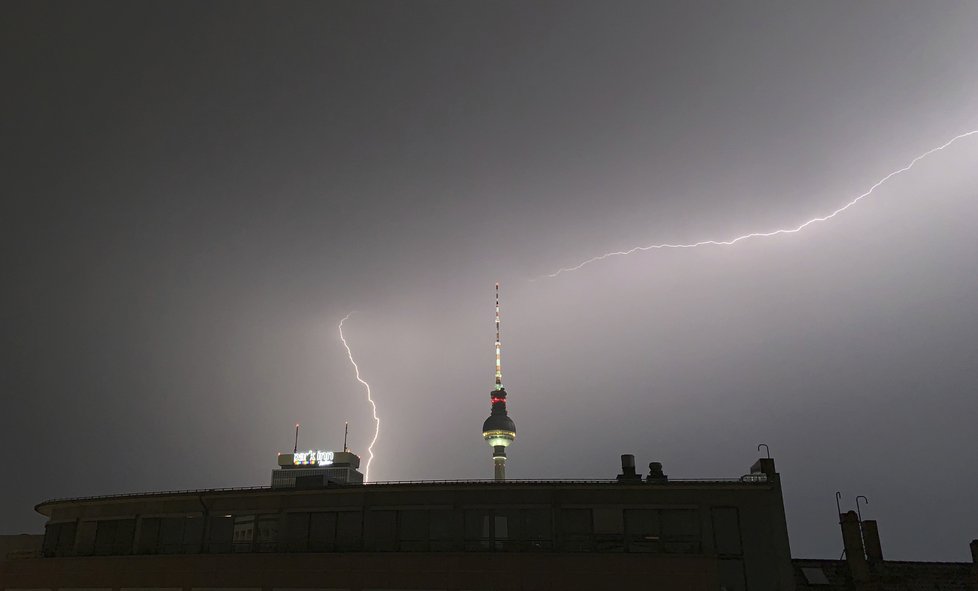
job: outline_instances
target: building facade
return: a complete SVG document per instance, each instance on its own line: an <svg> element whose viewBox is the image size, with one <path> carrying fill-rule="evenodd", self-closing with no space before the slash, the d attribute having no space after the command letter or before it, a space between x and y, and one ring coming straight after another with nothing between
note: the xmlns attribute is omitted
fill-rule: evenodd
<svg viewBox="0 0 978 591"><path fill-rule="evenodd" d="M625 462L619 479L604 481L498 481L323 484L317 487L187 491L45 501L36 508L49 519L41 553L5 560L0 567L2 589L219 589L513 589L602 589L638 586L663 590L794 590L795 586L779 477L771 459L761 459L745 476L723 480L668 480L657 466L646 479Z"/></svg>

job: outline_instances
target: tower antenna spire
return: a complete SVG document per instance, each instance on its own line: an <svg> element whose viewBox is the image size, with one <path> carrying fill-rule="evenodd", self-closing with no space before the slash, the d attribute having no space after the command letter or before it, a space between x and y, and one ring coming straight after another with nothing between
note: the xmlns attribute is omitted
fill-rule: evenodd
<svg viewBox="0 0 978 591"><path fill-rule="evenodd" d="M494 465L494 480L499 481L505 481L506 448L512 443L516 435L515 423L508 415L506 404L507 393L502 383L501 362L499 287L498 281L495 285L496 302L495 315L496 338L495 343L495 385L490 394L491 406L491 411L490 415L483 424L483 437L492 449Z"/></svg>
<svg viewBox="0 0 978 591"><path fill-rule="evenodd" d="M499 282L495 283L495 327L496 331L495 350L495 390L503 390L501 367L501 352L500 329L500 314L499 291Z"/></svg>

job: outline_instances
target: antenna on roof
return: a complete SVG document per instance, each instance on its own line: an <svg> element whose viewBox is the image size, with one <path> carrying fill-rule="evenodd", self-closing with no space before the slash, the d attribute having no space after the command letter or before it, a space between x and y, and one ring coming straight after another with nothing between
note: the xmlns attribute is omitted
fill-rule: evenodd
<svg viewBox="0 0 978 591"><path fill-rule="evenodd" d="M295 438L294 449L294 453L297 453L298 444L299 428L300 427L299 423L296 423L295 428Z"/></svg>
<svg viewBox="0 0 978 591"><path fill-rule="evenodd" d="M344 452L348 452L349 450L347 446L348 432L348 421L346 421L345 424L344 438L343 449Z"/></svg>

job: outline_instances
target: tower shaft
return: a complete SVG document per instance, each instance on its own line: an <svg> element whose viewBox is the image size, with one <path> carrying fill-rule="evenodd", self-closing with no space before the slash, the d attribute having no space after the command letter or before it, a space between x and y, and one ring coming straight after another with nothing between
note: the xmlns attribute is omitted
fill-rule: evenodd
<svg viewBox="0 0 978 591"><path fill-rule="evenodd" d="M494 458L494 481L505 481L506 478L505 473L505 458Z"/></svg>

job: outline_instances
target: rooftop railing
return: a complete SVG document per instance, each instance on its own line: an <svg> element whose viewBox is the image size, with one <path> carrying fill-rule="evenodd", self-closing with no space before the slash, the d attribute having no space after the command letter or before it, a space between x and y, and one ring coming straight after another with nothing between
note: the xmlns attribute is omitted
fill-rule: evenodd
<svg viewBox="0 0 978 591"><path fill-rule="evenodd" d="M394 486L427 485L484 486L530 485L551 486L572 484L591 485L634 485L662 487L677 484L745 484L767 483L766 474L749 474L736 478L691 478L673 479L663 482L647 482L641 479L621 481L614 479L508 479L504 481L497 481L490 479L431 479L396 481L377 481L366 483L330 483L327 488L364 488ZM289 488L265 486L254 486L250 487L230 487L174 490L111 494L76 497L65 497L49 499L39 503L36 507L63 502L78 502L133 498L217 493L295 490Z"/></svg>

